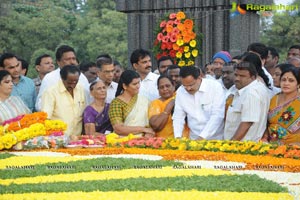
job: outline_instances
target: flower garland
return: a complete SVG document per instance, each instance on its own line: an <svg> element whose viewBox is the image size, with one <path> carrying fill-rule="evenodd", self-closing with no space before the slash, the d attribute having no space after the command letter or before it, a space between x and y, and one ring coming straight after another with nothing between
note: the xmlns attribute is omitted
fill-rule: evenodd
<svg viewBox="0 0 300 200"><path fill-rule="evenodd" d="M155 53L157 60L163 56L169 56L175 60L179 67L186 66L190 66L195 64L195 60L199 53L199 45L200 35L197 36L194 29L194 20L186 18L186 16L184 12L181 11L176 13L171 13L166 19L162 20L157 31L155 32L156 38L154 44L153 52Z"/></svg>
<svg viewBox="0 0 300 200"><path fill-rule="evenodd" d="M59 120L47 120L47 113L43 112L36 112L34 113L22 115L4 122L5 126L0 126L0 150L13 148L11 147L19 142L33 138L39 136L49 135L53 133L57 134L58 133L62 134L66 130L67 126L63 121Z"/></svg>

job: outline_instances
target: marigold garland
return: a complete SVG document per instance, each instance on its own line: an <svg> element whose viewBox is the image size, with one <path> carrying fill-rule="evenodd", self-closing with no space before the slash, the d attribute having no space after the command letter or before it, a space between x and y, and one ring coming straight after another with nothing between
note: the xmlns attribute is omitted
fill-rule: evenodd
<svg viewBox="0 0 300 200"><path fill-rule="evenodd" d="M199 36L196 35L194 28L194 20L186 18L186 13L180 11L176 13L171 13L168 17L160 22L158 30L155 32L156 38L154 44L154 48L153 50L155 54L157 59L163 56L169 56L173 58L179 66L190 66L195 64L195 60L199 53L199 44L200 46Z"/></svg>
<svg viewBox="0 0 300 200"><path fill-rule="evenodd" d="M37 136L41 136L48 135L54 132L61 132L66 130L67 124L60 120L46 120L48 114L44 112L36 112L30 114L22 115L12 119L5 121L5 126L0 126L0 150L5 149L10 149L14 145L19 142L33 138Z"/></svg>

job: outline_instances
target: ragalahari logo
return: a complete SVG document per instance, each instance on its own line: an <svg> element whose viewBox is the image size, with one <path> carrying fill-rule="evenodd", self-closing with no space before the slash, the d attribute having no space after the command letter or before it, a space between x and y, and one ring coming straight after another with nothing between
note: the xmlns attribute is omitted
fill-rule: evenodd
<svg viewBox="0 0 300 200"><path fill-rule="evenodd" d="M232 2L232 7L230 11L231 12L230 17L234 17L238 15L242 15L246 14L246 10L244 10L244 9L240 7L240 5L235 2Z"/></svg>

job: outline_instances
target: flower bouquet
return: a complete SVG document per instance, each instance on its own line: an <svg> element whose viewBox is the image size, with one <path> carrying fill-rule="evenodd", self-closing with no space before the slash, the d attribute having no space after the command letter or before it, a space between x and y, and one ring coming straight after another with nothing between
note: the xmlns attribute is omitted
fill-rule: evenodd
<svg viewBox="0 0 300 200"><path fill-rule="evenodd" d="M155 53L157 59L163 56L168 56L172 57L177 65L181 67L184 66L190 66L195 64L195 58L199 55L200 35L196 35L194 28L194 20L186 18L185 13L180 11L176 13L172 13L165 19L160 22L159 27L155 33L156 37L154 44L153 52Z"/></svg>

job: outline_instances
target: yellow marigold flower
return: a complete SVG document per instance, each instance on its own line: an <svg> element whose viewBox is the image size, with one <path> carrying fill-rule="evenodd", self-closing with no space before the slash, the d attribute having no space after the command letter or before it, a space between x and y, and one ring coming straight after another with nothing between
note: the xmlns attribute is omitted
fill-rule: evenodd
<svg viewBox="0 0 300 200"><path fill-rule="evenodd" d="M175 148L179 147L180 143L180 140L178 139L174 139L170 142L170 146L173 148Z"/></svg>
<svg viewBox="0 0 300 200"><path fill-rule="evenodd" d="M189 46L184 46L184 52L189 52Z"/></svg>
<svg viewBox="0 0 300 200"><path fill-rule="evenodd" d="M180 67L185 66L185 61L181 60L180 62L179 60L178 66Z"/></svg>
<svg viewBox="0 0 300 200"><path fill-rule="evenodd" d="M191 47L195 47L197 43L196 40L191 40L189 43L189 44Z"/></svg>
<svg viewBox="0 0 300 200"><path fill-rule="evenodd" d="M182 53L181 52L177 52L176 54L176 58L181 58L182 57Z"/></svg>
<svg viewBox="0 0 300 200"><path fill-rule="evenodd" d="M192 53L193 57L197 57L198 55L198 51L199 50L196 49L192 50Z"/></svg>
<svg viewBox="0 0 300 200"><path fill-rule="evenodd" d="M180 143L180 145L178 147L179 150L186 150L187 148L186 144L184 143Z"/></svg>
<svg viewBox="0 0 300 200"><path fill-rule="evenodd" d="M190 58L191 54L190 52L185 52L187 53L184 53L185 58Z"/></svg>
<svg viewBox="0 0 300 200"><path fill-rule="evenodd" d="M181 39L178 39L176 42L176 43L178 46L182 46L184 43L185 42Z"/></svg>

